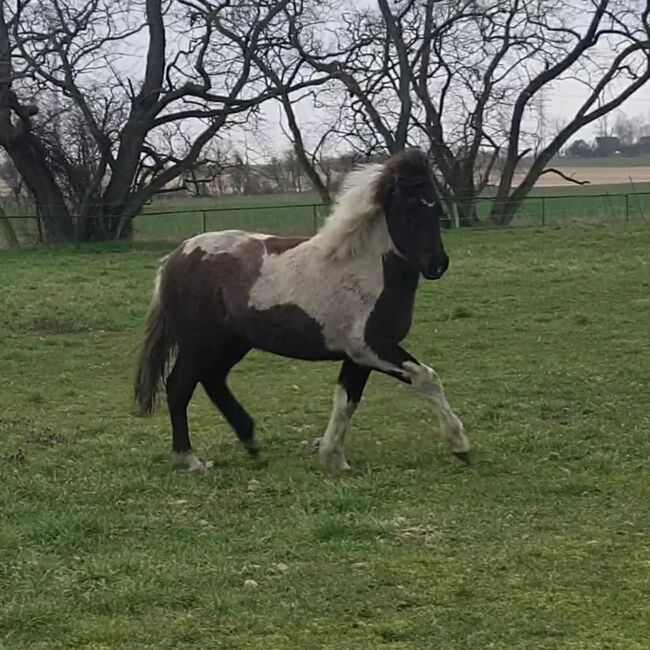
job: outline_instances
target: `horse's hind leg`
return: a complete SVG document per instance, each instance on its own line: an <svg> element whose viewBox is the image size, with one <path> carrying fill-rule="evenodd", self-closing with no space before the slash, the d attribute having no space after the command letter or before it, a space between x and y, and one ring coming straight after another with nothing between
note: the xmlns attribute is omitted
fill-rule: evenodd
<svg viewBox="0 0 650 650"><path fill-rule="evenodd" d="M350 469L345 456L344 441L351 419L358 406L370 373L370 369L359 365L350 360L345 360L342 365L334 395L332 411L326 431L322 439L318 439L315 443L325 467L329 473L336 474Z"/></svg>
<svg viewBox="0 0 650 650"><path fill-rule="evenodd" d="M189 355L180 352L166 383L167 400L172 428L172 451L175 463L192 471L204 471L212 464L199 460L193 453L190 440L187 413L187 408L199 378L199 368Z"/></svg>
<svg viewBox="0 0 650 650"><path fill-rule="evenodd" d="M202 382L207 394L215 405L221 412L243 445L252 456L258 455L260 446L255 436L255 428L254 421L233 395L227 385L224 377L213 377Z"/></svg>
<svg viewBox="0 0 650 650"><path fill-rule="evenodd" d="M208 396L222 414L248 452L253 456L257 456L260 450L260 446L255 436L255 426L253 418L248 414L232 393L226 383L227 376L230 371L247 353L250 349L242 345L233 344L226 347L217 358L209 374L201 380L203 386Z"/></svg>

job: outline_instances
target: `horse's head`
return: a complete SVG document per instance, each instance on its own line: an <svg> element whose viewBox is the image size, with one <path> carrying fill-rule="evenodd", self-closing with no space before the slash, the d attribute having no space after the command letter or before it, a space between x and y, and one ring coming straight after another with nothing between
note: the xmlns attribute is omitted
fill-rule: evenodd
<svg viewBox="0 0 650 650"><path fill-rule="evenodd" d="M449 266L449 259L444 249L441 233L441 220L445 215L433 182L432 173L424 153L418 150L410 150L395 155L387 161L378 181L378 200L383 207L389 234L398 252L426 278L434 280L442 277Z"/></svg>

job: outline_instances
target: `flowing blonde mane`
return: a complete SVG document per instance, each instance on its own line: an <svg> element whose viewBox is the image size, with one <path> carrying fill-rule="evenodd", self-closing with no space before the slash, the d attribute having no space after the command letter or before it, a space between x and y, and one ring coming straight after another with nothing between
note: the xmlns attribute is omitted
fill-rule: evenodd
<svg viewBox="0 0 650 650"><path fill-rule="evenodd" d="M387 227L384 211L384 204L388 196L393 195L397 188L402 192L423 183L430 181L431 171L426 155L420 150L414 149L397 153L381 164L367 164L350 173L345 179L342 190L329 217L314 238L331 259L344 260L367 252L383 254L393 246Z"/></svg>
<svg viewBox="0 0 650 650"><path fill-rule="evenodd" d="M335 203L332 211L316 236L332 258L341 260L356 256L364 249L376 226L383 216L383 207L378 200L377 186L386 166L382 164L373 163L365 165L349 173L346 177L341 191Z"/></svg>

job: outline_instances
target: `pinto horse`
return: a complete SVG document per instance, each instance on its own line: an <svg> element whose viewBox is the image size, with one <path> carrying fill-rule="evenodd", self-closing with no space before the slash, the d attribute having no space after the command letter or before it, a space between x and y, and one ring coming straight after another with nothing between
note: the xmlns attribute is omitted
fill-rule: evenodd
<svg viewBox="0 0 650 650"><path fill-rule="evenodd" d="M226 381L230 371L252 348L303 361L342 361L329 422L323 437L314 443L327 471L335 474L350 469L345 457L344 440L352 415L356 411L371 371L382 372L410 386L430 401L438 417L442 433L456 456L469 464L469 442L461 422L449 405L438 375L400 346L411 326L415 297L420 275L433 281L442 277L450 264L441 239L440 220L444 215L426 156L419 149L395 154L382 164L367 165L349 175L343 191L323 227L311 238L278 237L235 230L205 233L188 239L162 261L156 280L135 381L135 397L143 415L152 413L160 383L165 384L172 430L173 458L186 469L203 471L210 465L193 454L186 410L198 382L202 386L252 456L261 449L255 436L254 421L231 392ZM166 378L168 363L173 356L176 361Z"/></svg>

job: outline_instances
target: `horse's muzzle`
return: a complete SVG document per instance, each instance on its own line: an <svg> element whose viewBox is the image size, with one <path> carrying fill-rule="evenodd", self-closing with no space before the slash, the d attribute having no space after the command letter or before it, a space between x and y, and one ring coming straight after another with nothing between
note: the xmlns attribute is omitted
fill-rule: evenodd
<svg viewBox="0 0 650 650"><path fill-rule="evenodd" d="M431 280L438 280L443 276L449 267L449 257L445 254L441 257L432 258L426 268L422 273L425 278Z"/></svg>

